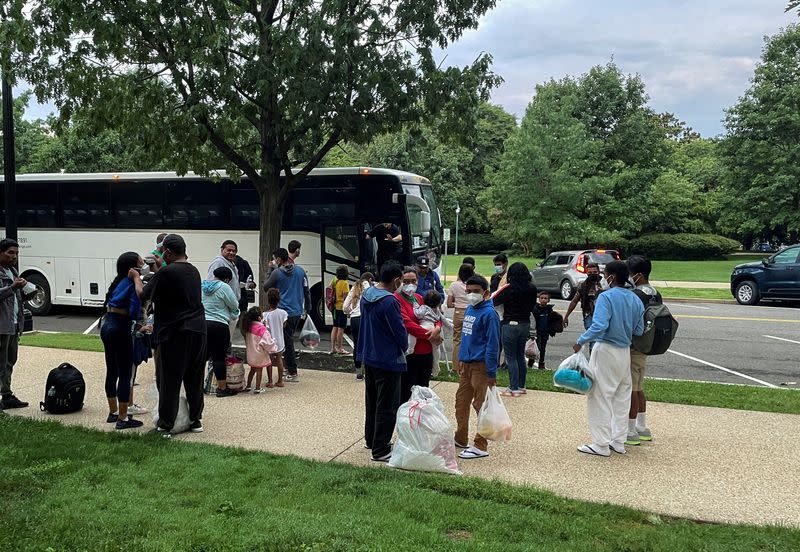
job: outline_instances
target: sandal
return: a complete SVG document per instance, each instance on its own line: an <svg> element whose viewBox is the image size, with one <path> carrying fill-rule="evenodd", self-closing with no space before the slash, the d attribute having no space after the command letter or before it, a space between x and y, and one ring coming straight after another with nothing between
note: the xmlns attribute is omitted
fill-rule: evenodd
<svg viewBox="0 0 800 552"><path fill-rule="evenodd" d="M278 381L280 382L275 383L274 387L279 388L280 388L284 387L284 383L282 381Z"/></svg>
<svg viewBox="0 0 800 552"><path fill-rule="evenodd" d="M458 457L464 459L475 459L488 457L489 455L488 451L483 451L473 446L471 446L458 454Z"/></svg>

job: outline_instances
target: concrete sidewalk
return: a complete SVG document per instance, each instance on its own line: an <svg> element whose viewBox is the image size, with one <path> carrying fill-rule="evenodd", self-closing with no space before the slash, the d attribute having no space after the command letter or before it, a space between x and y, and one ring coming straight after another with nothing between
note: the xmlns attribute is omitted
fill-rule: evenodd
<svg viewBox="0 0 800 552"><path fill-rule="evenodd" d="M570 394L530 392L526 396L505 401L514 424L512 443L490 446L490 458L459 462L464 474L543 488L567 497L620 504L662 514L718 522L786 525L800 528L800 444L795 438L800 416L652 403L648 420L656 439L650 444L630 448L626 456L615 455L608 459L578 454L575 447L588 440L584 397ZM349 374L301 370L301 381L257 395L244 395L222 399L207 397L204 417L205 433L175 436L179 439L263 450L278 454L291 454L322 461L336 461L389 470L370 461L369 452L362 447L363 407L363 384ZM73 351L22 347L14 379L15 393L32 406L11 413L114 431L105 421L107 409L103 388L104 366L102 354ZM80 368L87 382L87 398L83 412L53 417L38 411L48 371L62 362L69 362ZM135 401L152 408L153 369L151 365L140 368ZM455 383L437 383L434 388L447 405L454 405ZM151 414L140 416L150 429Z"/></svg>
<svg viewBox="0 0 800 552"><path fill-rule="evenodd" d="M658 288L662 287L688 289L723 289L730 290L730 283L720 282L701 282L679 281L662 281L654 280L650 282Z"/></svg>

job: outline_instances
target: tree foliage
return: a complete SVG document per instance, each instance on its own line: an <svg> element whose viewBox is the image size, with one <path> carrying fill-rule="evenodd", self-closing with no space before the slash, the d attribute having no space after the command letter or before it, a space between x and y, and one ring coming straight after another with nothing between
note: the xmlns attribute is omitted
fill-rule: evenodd
<svg viewBox="0 0 800 552"><path fill-rule="evenodd" d="M755 71L750 88L727 113L725 124L729 133L723 144L727 174L724 189L722 227L729 232L741 236L768 234L781 239L797 240L800 229L800 109L800 25L795 24L766 40L761 60Z"/></svg>

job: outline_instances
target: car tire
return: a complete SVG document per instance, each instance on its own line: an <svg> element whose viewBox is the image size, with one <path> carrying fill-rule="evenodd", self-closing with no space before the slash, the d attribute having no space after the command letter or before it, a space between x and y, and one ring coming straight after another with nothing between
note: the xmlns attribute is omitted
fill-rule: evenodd
<svg viewBox="0 0 800 552"><path fill-rule="evenodd" d="M565 279L561 283L559 289L561 298L564 300L571 300L575 293L575 287L570 280Z"/></svg>
<svg viewBox="0 0 800 552"><path fill-rule="evenodd" d="M37 316L44 316L49 314L52 310L53 306L51 300L51 292L50 287L45 277L40 274L34 273L22 277L33 284L42 290L42 294L29 301L25 301L26 308L31 311L32 315Z"/></svg>
<svg viewBox="0 0 800 552"><path fill-rule="evenodd" d="M745 280L736 285L734 296L738 303L742 305L756 305L760 300L760 295L757 284L751 280Z"/></svg>

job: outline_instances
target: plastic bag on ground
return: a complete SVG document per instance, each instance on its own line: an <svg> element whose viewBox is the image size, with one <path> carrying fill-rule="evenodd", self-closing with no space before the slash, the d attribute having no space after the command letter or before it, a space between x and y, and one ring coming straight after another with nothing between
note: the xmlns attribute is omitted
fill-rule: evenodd
<svg viewBox="0 0 800 552"><path fill-rule="evenodd" d="M500 442L506 442L511 440L512 423L507 411L502 401L499 390L497 386L488 387L486 397L478 414L477 427L477 432L488 440Z"/></svg>
<svg viewBox="0 0 800 552"><path fill-rule="evenodd" d="M245 370L243 362L243 359L235 356L226 357L226 386L230 389L237 391L244 390L246 382L245 377Z"/></svg>
<svg viewBox="0 0 800 552"><path fill-rule="evenodd" d="M460 475L456 459L453 429L444 411L444 406L441 400L429 387L413 386L411 398L398 409L395 429L397 437L388 466L396 468L415 471L439 472Z"/></svg>
<svg viewBox="0 0 800 552"><path fill-rule="evenodd" d="M320 340L320 335L310 316L307 316L300 334L300 341L303 346L314 349L319 346Z"/></svg>
<svg viewBox="0 0 800 552"><path fill-rule="evenodd" d="M173 428L171 430L171 434L180 433L188 431L190 424L188 402L185 396L182 393L179 398L179 408ZM156 398L156 405L153 411L153 418L154 426L158 426L159 419L158 406L158 398Z"/></svg>
<svg viewBox="0 0 800 552"><path fill-rule="evenodd" d="M529 359L537 359L539 356L539 352L538 347L534 339L527 339L525 346L525 357Z"/></svg>
<svg viewBox="0 0 800 552"><path fill-rule="evenodd" d="M588 360L583 353L579 352L572 355L563 361L553 376L553 382L555 386L562 387L583 394L588 393L591 389L593 383L588 374L589 364Z"/></svg>

